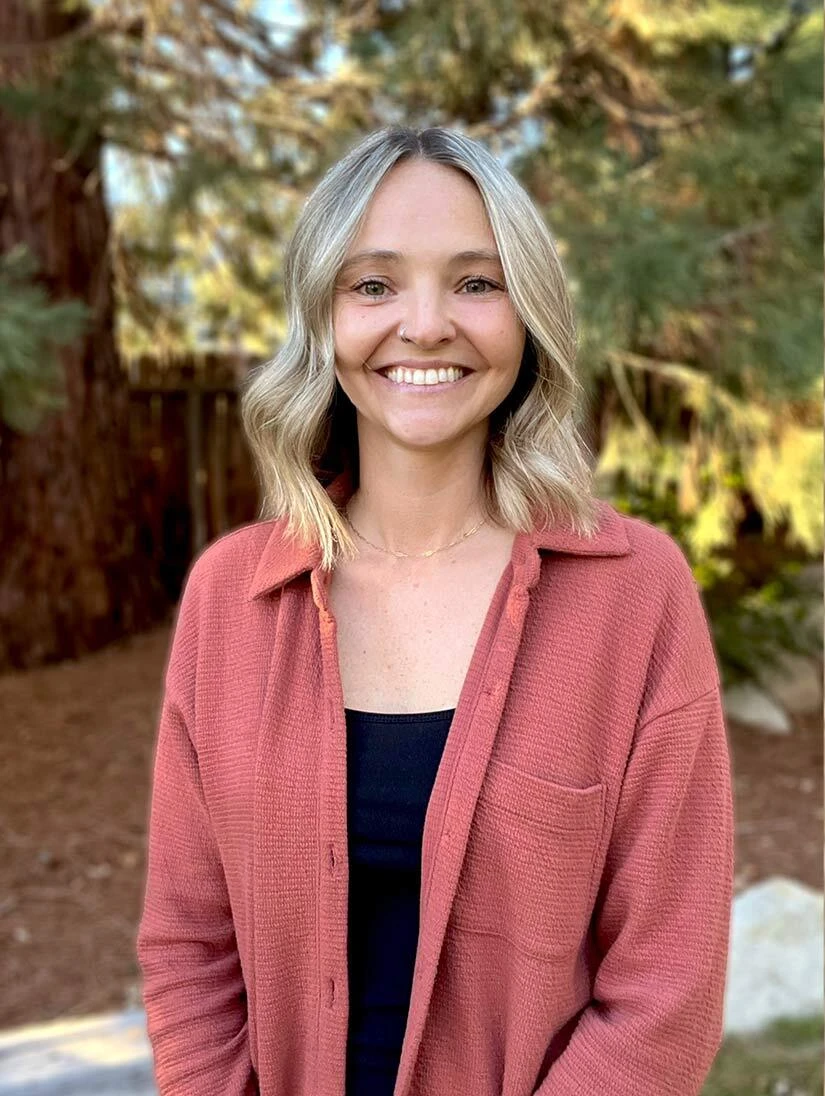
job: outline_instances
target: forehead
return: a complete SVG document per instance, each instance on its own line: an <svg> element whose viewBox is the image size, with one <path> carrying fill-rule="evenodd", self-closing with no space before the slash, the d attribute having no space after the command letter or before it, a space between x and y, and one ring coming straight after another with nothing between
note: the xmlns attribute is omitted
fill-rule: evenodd
<svg viewBox="0 0 825 1096"><path fill-rule="evenodd" d="M411 160L395 165L380 183L368 207L359 231L348 252L378 247L402 251L419 250L437 245L438 249L455 250L482 248L495 249L495 239L481 195L473 181L460 171L444 165L418 160Z"/></svg>

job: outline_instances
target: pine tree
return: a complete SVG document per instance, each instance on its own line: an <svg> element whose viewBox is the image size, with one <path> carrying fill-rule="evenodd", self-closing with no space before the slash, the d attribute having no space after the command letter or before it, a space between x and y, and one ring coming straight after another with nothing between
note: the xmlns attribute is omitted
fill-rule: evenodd
<svg viewBox="0 0 825 1096"><path fill-rule="evenodd" d="M371 105L372 79L352 69L328 72L329 30L324 12L305 12L300 26L283 26L260 15L254 5L235 0L206 0L198 5L156 0L136 23L129 3L110 0L101 8L100 29L117 69L116 93L104 126L119 178L129 181L116 205L114 248L118 300L121 306L120 342L129 353L171 353L210 347L270 355L284 334L279 263L299 206L327 163L345 148L349 134L379 124Z"/></svg>
<svg viewBox="0 0 825 1096"><path fill-rule="evenodd" d="M71 96L80 71L49 47L50 42L82 42L89 15L77 4L70 9L52 0L35 5L22 0L8 0L0 6L0 74L4 91L0 104L0 303L0 495L3 500L0 555L0 667L24 667L93 649L155 620L163 602L138 538L139 518L132 503L126 452L126 383L120 370L114 334L114 306L108 250L109 219L101 188L101 141L80 111L51 115L45 105ZM32 110L34 87L41 98L38 112Z"/></svg>

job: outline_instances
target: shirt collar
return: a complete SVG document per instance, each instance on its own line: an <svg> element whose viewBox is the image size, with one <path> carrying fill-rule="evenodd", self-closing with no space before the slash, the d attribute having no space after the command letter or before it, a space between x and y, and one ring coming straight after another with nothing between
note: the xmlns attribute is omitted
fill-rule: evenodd
<svg viewBox="0 0 825 1096"><path fill-rule="evenodd" d="M585 538L565 523L517 535L519 542L515 555L519 559L531 548L569 555L600 557L612 557L628 555L632 550L628 541L623 517L605 500L597 500L598 527L592 538ZM321 563L321 550L317 543L306 544L285 536L287 518L279 518L274 520L249 589L250 600L272 592L305 572L315 569ZM351 492L351 478L348 470L338 475L326 488L331 499L339 505L344 503Z"/></svg>

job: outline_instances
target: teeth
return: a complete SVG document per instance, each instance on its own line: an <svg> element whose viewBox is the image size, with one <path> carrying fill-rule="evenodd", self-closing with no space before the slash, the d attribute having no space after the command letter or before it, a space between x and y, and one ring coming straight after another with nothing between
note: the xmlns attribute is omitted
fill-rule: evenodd
<svg viewBox="0 0 825 1096"><path fill-rule="evenodd" d="M387 378L396 383L423 385L433 385L441 383L451 383L460 379L464 375L462 370L454 367L434 369L410 369L402 367L394 367L385 374Z"/></svg>

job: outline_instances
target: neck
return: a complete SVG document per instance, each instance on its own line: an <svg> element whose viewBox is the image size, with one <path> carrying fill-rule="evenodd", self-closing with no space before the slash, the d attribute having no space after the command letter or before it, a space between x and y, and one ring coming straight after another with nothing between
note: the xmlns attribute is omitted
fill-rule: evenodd
<svg viewBox="0 0 825 1096"><path fill-rule="evenodd" d="M405 449L395 446L379 450L362 442L359 447L359 486L350 499L347 509L354 527L370 541L392 552L416 554L445 546L458 539L484 517L483 496L483 471L484 447L471 439L464 439L442 451Z"/></svg>

